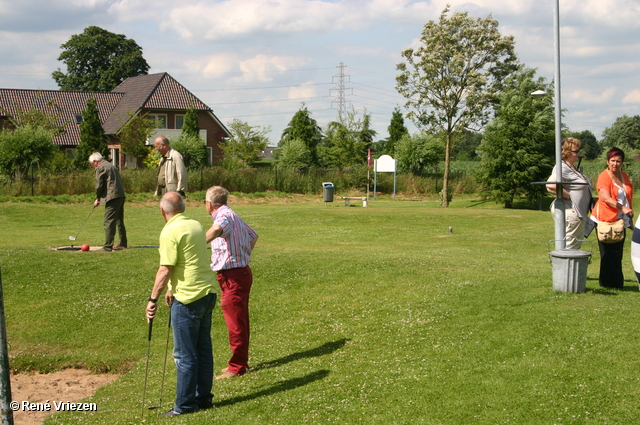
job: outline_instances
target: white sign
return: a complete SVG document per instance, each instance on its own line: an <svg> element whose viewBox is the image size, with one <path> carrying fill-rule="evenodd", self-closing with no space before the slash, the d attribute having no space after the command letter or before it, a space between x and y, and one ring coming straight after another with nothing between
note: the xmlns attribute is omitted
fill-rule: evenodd
<svg viewBox="0 0 640 425"><path fill-rule="evenodd" d="M375 159L375 164L374 168L375 172L391 172L396 173L396 160L391 157L392 156L386 155L381 155L376 161Z"/></svg>

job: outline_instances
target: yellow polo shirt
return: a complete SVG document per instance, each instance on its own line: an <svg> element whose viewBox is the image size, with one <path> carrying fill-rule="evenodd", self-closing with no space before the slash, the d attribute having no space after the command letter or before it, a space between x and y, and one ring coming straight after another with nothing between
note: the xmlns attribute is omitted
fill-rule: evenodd
<svg viewBox="0 0 640 425"><path fill-rule="evenodd" d="M160 235L159 242L160 265L172 266L172 270L169 283L169 288L175 298L183 304L189 304L215 291L216 285L216 274L209 268L209 255L206 240L206 231L200 223L181 214L178 214L170 219L165 225Z"/></svg>

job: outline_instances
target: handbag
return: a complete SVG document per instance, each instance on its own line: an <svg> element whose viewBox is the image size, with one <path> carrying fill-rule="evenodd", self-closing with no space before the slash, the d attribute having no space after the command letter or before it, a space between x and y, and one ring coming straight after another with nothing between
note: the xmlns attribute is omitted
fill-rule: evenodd
<svg viewBox="0 0 640 425"><path fill-rule="evenodd" d="M613 222L598 222L597 226L597 230L598 240L604 243L615 243L623 241L625 236L624 219L619 219Z"/></svg>

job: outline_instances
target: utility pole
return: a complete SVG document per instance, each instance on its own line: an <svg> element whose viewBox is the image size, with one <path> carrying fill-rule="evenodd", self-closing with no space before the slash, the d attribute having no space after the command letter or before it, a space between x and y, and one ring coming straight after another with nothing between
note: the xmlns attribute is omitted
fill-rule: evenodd
<svg viewBox="0 0 640 425"><path fill-rule="evenodd" d="M345 66L341 61L339 65L339 74L332 77L332 82L338 85L330 90L335 99L332 102L332 107L337 104L338 116L338 120L341 124L345 124L347 106L350 106L351 102L346 100L346 93L348 90L352 91L348 94L353 94L353 89L349 87L345 87L345 82L350 82L350 75L344 75L344 70Z"/></svg>

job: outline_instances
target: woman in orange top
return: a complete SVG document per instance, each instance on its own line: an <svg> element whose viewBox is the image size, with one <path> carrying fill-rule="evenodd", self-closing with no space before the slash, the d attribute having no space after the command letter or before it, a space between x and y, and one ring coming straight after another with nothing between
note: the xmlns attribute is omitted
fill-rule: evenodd
<svg viewBox="0 0 640 425"><path fill-rule="evenodd" d="M621 170L625 156L621 149L613 147L607 153L607 168L599 175L596 187L599 198L593 210L596 221L613 222L621 218L625 221L625 228L632 228L633 211L632 206L632 184L627 174ZM601 259L600 263L599 284L604 287L622 288L624 284L624 278L622 268L622 261L624 244L624 240L616 243L606 243L598 242Z"/></svg>

